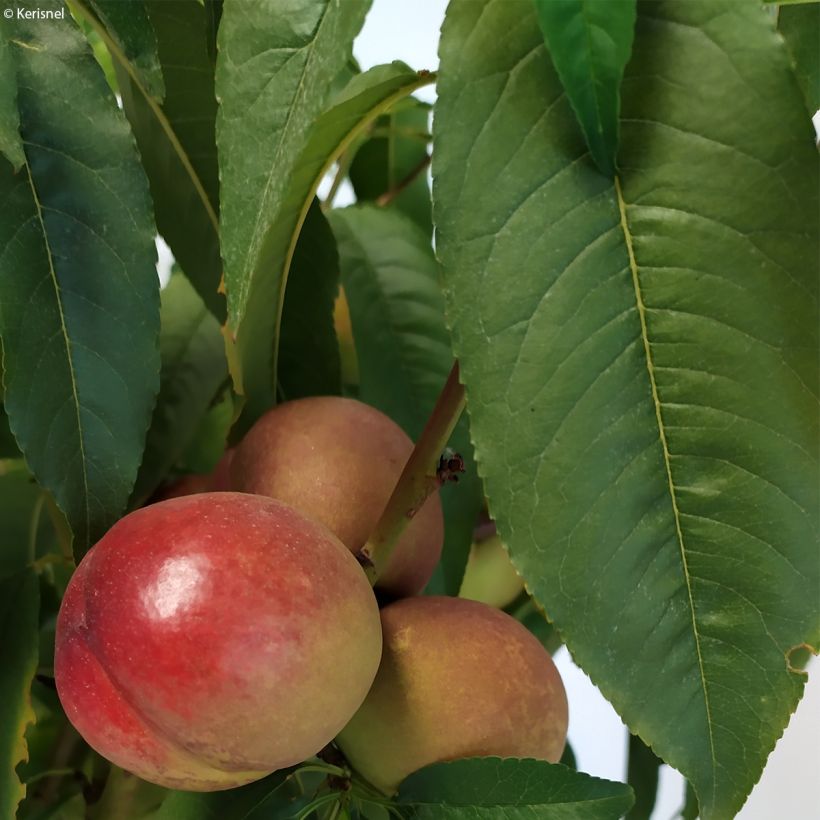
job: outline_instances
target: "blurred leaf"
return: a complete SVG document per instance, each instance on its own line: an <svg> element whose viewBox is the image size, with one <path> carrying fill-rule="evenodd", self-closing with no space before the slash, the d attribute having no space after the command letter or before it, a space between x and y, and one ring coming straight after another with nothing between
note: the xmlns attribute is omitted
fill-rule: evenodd
<svg viewBox="0 0 820 820"><path fill-rule="evenodd" d="M161 363L160 388L146 442L145 451L132 496L132 506L139 506L153 493L192 441L213 400L228 377L223 342L218 322L208 310L188 280L175 273L162 293L160 345Z"/></svg>
<svg viewBox="0 0 820 820"><path fill-rule="evenodd" d="M420 76L401 63L393 63L356 75L312 129L307 143L291 164L292 174L286 187L280 187L279 201L270 203L276 214L272 221L257 227L267 233L252 271L242 281L245 295L242 310L232 315L232 324L237 333L237 349L240 372L233 373L238 392L243 393L248 402L240 429L244 429L273 402L273 381L276 365L281 303L291 261L302 224L320 181L338 156L374 119L416 88L431 82L430 76ZM231 292L230 270L228 271L229 300ZM269 305L279 305L273 312Z"/></svg>
<svg viewBox="0 0 820 820"><path fill-rule="evenodd" d="M207 13L201 4L190 0L148 0L147 7L156 35L165 78L166 94L162 106L155 102L130 63L115 51L115 64L122 92L123 107L131 123L151 188L158 229L170 247L177 261L211 312L222 322L226 317L225 297L218 292L222 274L219 246L219 181L215 138L216 100L214 90L214 68L207 50Z"/></svg>
<svg viewBox="0 0 820 820"><path fill-rule="evenodd" d="M17 171L26 162L20 133L20 126L17 102L17 84L10 44L7 38L6 28L7 24L0 20L0 153L8 159Z"/></svg>
<svg viewBox="0 0 820 820"><path fill-rule="evenodd" d="M185 472L202 475L210 473L214 470L225 453L229 433L234 420L234 406L232 394L225 383L222 395L209 409L198 425L192 439L185 449L178 463L179 468ZM227 381L227 369L223 368L223 376Z"/></svg>
<svg viewBox="0 0 820 820"><path fill-rule="evenodd" d="M339 260L333 233L322 213L318 199L314 199L301 231L294 255L285 295L280 342L278 377L282 398L287 400L314 395L338 395L341 391L341 369L339 348L334 325L334 305L339 286Z"/></svg>
<svg viewBox="0 0 820 820"><path fill-rule="evenodd" d="M144 85L152 97L162 101L165 91L157 45L157 40L143 0L87 0L122 54L140 76ZM84 0L71 0L76 7L84 7Z"/></svg>
<svg viewBox="0 0 820 820"><path fill-rule="evenodd" d="M696 794L691 784L687 780L686 785L684 805L680 815L682 820L697 820L699 813L699 808Z"/></svg>
<svg viewBox="0 0 820 820"><path fill-rule="evenodd" d="M444 318L444 304L438 281L438 267L428 235L406 215L370 204L332 211L328 215L338 242L342 280L349 306L360 373L359 399L383 411L401 426L414 441L420 436L454 362ZM457 484L446 486L440 490L445 514L445 543L440 576L430 591L458 594L472 539L472 533L483 499L481 484L474 466L466 419L462 419L451 440L451 447L464 457L466 470Z"/></svg>
<svg viewBox="0 0 820 820"><path fill-rule="evenodd" d="M433 168L437 239L454 342L466 388L472 436L492 515L518 569L582 666L635 733L697 786L703 818L732 816L739 809L800 698L805 677L786 665L791 646L817 643L818 535L818 191L817 154L802 100L770 18L760 6L729 1L652 2L642 6L624 85L620 158L622 177L614 184L583 161L586 149L527 2L453 0L443 29Z"/></svg>
<svg viewBox="0 0 820 820"><path fill-rule="evenodd" d="M814 2L810 4L784 6L778 10L778 28L784 39L791 55L794 72L806 100L808 111L812 116L820 107L820 3Z"/></svg>
<svg viewBox="0 0 820 820"><path fill-rule="evenodd" d="M637 735L629 734L628 769L627 780L635 795L635 802L627 817L637 820L644 820L650 818L656 802L658 791L659 769L663 762Z"/></svg>
<svg viewBox="0 0 820 820"><path fill-rule="evenodd" d="M211 61L215 66L217 56L217 43L219 23L222 15L224 4L223 0L204 0L204 8L206 24L206 38L208 54Z"/></svg>
<svg viewBox="0 0 820 820"><path fill-rule="evenodd" d="M624 784L598 779L563 766L530 759L472 758L429 766L411 775L401 784L397 801L406 817L416 820L538 820L602 820L620 818L632 803L631 789Z"/></svg>
<svg viewBox="0 0 820 820"><path fill-rule="evenodd" d="M432 230L432 219L430 193L427 177L430 105L410 97L378 119L373 127L374 133L356 152L348 172L358 201L373 201L395 190L412 177L411 182L392 199L390 206L403 211L429 234Z"/></svg>
<svg viewBox="0 0 820 820"><path fill-rule="evenodd" d="M296 795L291 769L276 772L263 779L242 787L221 792L201 793L172 791L151 820L292 820L295 806L301 801L301 795Z"/></svg>
<svg viewBox="0 0 820 820"><path fill-rule="evenodd" d="M38 581L35 571L24 563L17 571L0 577L0 816L10 818L15 817L17 804L25 795L25 791L15 771L16 766L28 757L24 737L26 726L35 719L30 700L30 688L37 666Z"/></svg>
<svg viewBox="0 0 820 820"><path fill-rule="evenodd" d="M636 0L608 0L604 2L590 2L586 0L535 0L540 25L554 66L570 100L594 160L601 172L611 178L615 173L620 105L620 88L625 66L630 57L636 14Z"/></svg>
<svg viewBox="0 0 820 820"><path fill-rule="evenodd" d="M16 174L0 159L0 280L0 328L4 349L5 407L13 432L38 483L52 493L71 524L78 558L119 517L128 499L142 454L146 429L158 386L159 297L150 198L129 131L81 34L70 21L14 21L13 57L17 72L22 131L26 146L27 170Z"/></svg>
<svg viewBox="0 0 820 820"><path fill-rule="evenodd" d="M15 459L20 456L19 449L10 429L8 417L3 406L0 404L0 459Z"/></svg>
<svg viewBox="0 0 820 820"><path fill-rule="evenodd" d="M45 493L34 481L22 461L8 462L6 469L0 476L0 548L0 578L18 571L41 556L53 546L53 532L45 507Z"/></svg>

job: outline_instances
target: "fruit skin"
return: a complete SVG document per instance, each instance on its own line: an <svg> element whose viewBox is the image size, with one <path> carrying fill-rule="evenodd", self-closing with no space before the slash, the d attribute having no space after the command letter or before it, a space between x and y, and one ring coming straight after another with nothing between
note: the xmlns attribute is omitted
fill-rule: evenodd
<svg viewBox="0 0 820 820"><path fill-rule="evenodd" d="M334 397L311 397L280 404L260 418L237 447L231 466L232 489L278 498L325 524L355 554L370 536L414 447L412 441L391 419L379 411L353 399ZM431 577L440 556L444 535L443 513L438 493L431 496L409 523L376 587L396 598L420 592Z"/></svg>
<svg viewBox="0 0 820 820"><path fill-rule="evenodd" d="M145 779L170 788L201 791L231 788L312 756L331 740L364 699L380 661L381 639L377 603L363 572L347 549L326 528L273 499L233 493L206 493L168 500L138 510L119 521L84 558L71 579L58 617L55 662L56 687L69 719L92 747L115 763Z"/></svg>
<svg viewBox="0 0 820 820"><path fill-rule="evenodd" d="M470 553L459 593L459 597L481 602L497 608L504 608L513 602L524 589L524 581L517 573L511 562L505 546L499 536L495 535L485 540L473 544Z"/></svg>
<svg viewBox="0 0 820 820"><path fill-rule="evenodd" d="M354 768L384 793L391 794L408 774L435 762L474 756L531 757L558 762L566 742L568 708L564 687L550 656L533 636L512 617L487 605L463 599L427 596L397 601L381 610L384 646L381 665L367 698L336 741Z"/></svg>

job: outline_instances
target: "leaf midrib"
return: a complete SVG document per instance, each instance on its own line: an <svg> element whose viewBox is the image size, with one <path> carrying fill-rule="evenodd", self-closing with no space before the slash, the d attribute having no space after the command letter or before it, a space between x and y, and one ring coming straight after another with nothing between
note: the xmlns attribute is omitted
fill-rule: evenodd
<svg viewBox="0 0 820 820"><path fill-rule="evenodd" d="M302 47L308 52L293 99L293 103L289 106L286 118L281 130L281 135L275 148L271 165L260 200L254 227L251 235L249 252L246 261L246 266L251 272L251 277L242 277L245 284L241 289L240 298L241 316L244 312L251 290L259 250L262 246L265 231L261 230L260 226L265 215L266 206L274 177L279 178L277 162L290 127L296 106L302 95L304 83L316 51L316 46L327 18L331 2L326 2L314 36L308 44ZM300 228L305 216L300 214ZM280 304L284 303L282 297Z"/></svg>
<svg viewBox="0 0 820 820"><path fill-rule="evenodd" d="M61 290L54 265L53 257L43 217L43 207L38 195L28 158L26 158L26 172L33 198L47 256L49 273L53 286L60 319L61 333L65 348L77 425L80 455L83 495L85 514L85 527L84 540L89 538L91 530L91 519L88 475L85 448L85 437L80 409L80 401L77 380L72 357L72 347L67 328Z"/></svg>
<svg viewBox="0 0 820 820"><path fill-rule="evenodd" d="M691 578L689 570L675 485L672 474L671 457L666 436L666 432L655 374L655 368L649 338L645 307L639 276L638 266L627 216L627 204L624 199L620 178L616 175L614 179L614 187L619 210L620 221L628 256L648 374L668 484L676 531L692 623L692 628L704 701L711 760L713 772L717 771L718 766L716 758L712 722L711 710L702 654L700 633L698 629ZM712 797L714 801L714 784Z"/></svg>
<svg viewBox="0 0 820 820"><path fill-rule="evenodd" d="M191 162L189 157L160 106L141 81L139 73L135 70L131 62L109 34L107 30L88 9L82 0L74 0L73 5L81 14L103 40L110 53L124 69L134 84L139 90L166 136L173 150L185 170L195 189L214 231L219 234L219 220L201 181Z"/></svg>

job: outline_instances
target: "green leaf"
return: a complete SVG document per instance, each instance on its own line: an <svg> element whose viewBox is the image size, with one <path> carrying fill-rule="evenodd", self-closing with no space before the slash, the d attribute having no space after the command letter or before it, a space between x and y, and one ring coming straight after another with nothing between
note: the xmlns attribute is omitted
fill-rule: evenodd
<svg viewBox="0 0 820 820"><path fill-rule="evenodd" d="M333 233L322 213L319 201L314 199L299 237L286 290L281 333L278 376L280 396L285 400L314 395L337 395L341 393L341 368L339 348L334 325L334 305L339 285L339 260Z"/></svg>
<svg viewBox="0 0 820 820"><path fill-rule="evenodd" d="M360 373L359 399L387 413L414 441L420 436L453 364L453 356L444 318L444 305L438 279L438 268L428 235L405 214L369 205L331 211L328 216L338 240L343 283L349 306ZM482 487L471 458L472 449L465 419L454 432L451 446L466 459L466 472L457 483L441 489L445 515L445 544L438 590L457 595L472 540L472 532L483 501Z"/></svg>
<svg viewBox="0 0 820 820"><path fill-rule="evenodd" d="M38 656L37 634L38 630L39 590L37 575L29 565L33 558L40 490L31 482L23 466L0 475L0 520L3 524L0 530L0 817L15 817L17 805L25 795L25 789L15 771L17 765L28 758L24 735L27 727L34 719L29 693L32 680L36 671Z"/></svg>
<svg viewBox="0 0 820 820"><path fill-rule="evenodd" d="M0 404L0 459L14 459L20 456L19 450L10 429L8 418L4 407Z"/></svg>
<svg viewBox="0 0 820 820"><path fill-rule="evenodd" d="M429 234L432 230L431 200L426 170L428 159L430 105L410 97L375 122L372 129L374 134L356 151L349 169L349 177L359 202L377 200L381 197L392 197L388 207L397 208L413 218Z"/></svg>
<svg viewBox="0 0 820 820"><path fill-rule="evenodd" d="M620 105L620 88L625 66L630 57L636 13L636 0L608 0L604 3L593 0L535 0L540 25L554 65L573 107L595 163L602 173L610 177L614 176L618 143L618 121Z"/></svg>
<svg viewBox="0 0 820 820"><path fill-rule="evenodd" d="M0 153L11 162L15 170L19 170L25 162L22 141L20 134L20 126L17 102L17 84L10 44L7 38L6 29L7 24L0 22Z"/></svg>
<svg viewBox="0 0 820 820"><path fill-rule="evenodd" d="M128 128L82 35L70 21L14 21L13 54L19 89L19 102L27 162L25 170L16 174L0 160L0 313L0 329L4 350L5 407L15 437L40 485L50 491L70 522L78 557L118 518L128 499L141 458L145 435L158 384L159 359L156 340L159 327L158 283L155 268L154 229L147 186Z"/></svg>
<svg viewBox="0 0 820 820"><path fill-rule="evenodd" d="M631 789L624 784L594 778L561 765L525 759L473 758L432 765L414 773L401 784L397 800L407 817L417 820L533 820L600 820L620 818L632 804Z"/></svg>
<svg viewBox="0 0 820 820"><path fill-rule="evenodd" d="M294 794L291 770L282 770L246 786L221 792L203 793L172 791L165 800L157 813L152 816L152 820L285 820L294 817L288 810L293 808Z"/></svg>
<svg viewBox="0 0 820 820"><path fill-rule="evenodd" d="M88 0L110 36L129 62L138 73L150 95L158 100L162 100L165 90L155 34L147 13L146 4L143 0Z"/></svg>
<svg viewBox="0 0 820 820"><path fill-rule="evenodd" d="M45 542L45 531L48 527L48 517L43 511L45 500L43 491L38 487L21 461L6 462L0 475L0 519L2 526L0 533L0 579L20 571L36 558L41 556L39 546Z"/></svg>
<svg viewBox="0 0 820 820"><path fill-rule="evenodd" d="M222 322L226 318L225 298L218 290L222 275L219 241L219 182L215 136L216 102L214 90L214 68L206 48L207 18L202 5L191 0L148 0L147 6L156 35L165 78L166 92L162 106L157 103L135 69L119 50L112 49L125 112L131 123L150 184L158 228L182 268L211 312Z"/></svg>
<svg viewBox="0 0 820 820"><path fill-rule="evenodd" d="M658 792L659 770L662 762L642 740L637 735L629 735L629 742L627 779L635 794L635 803L627 816L636 820L642 820L651 817L656 801Z"/></svg>
<svg viewBox="0 0 820 820"><path fill-rule="evenodd" d="M269 189L269 206L274 218L262 222L261 210L257 228L259 249L245 260L254 266L244 272L227 268L226 275L232 326L236 332L239 372L233 374L238 391L247 397L244 426L249 424L273 402L273 389L282 299L291 261L302 224L320 181L338 156L373 120L399 100L421 86L431 82L429 75L419 75L400 62L378 67L353 78L331 108L322 115L312 130L306 145L294 147L294 158L281 155L291 173L286 186L280 178ZM346 9L355 8L352 4L341 4ZM227 175L223 168L223 179L227 185ZM343 69L340 61L336 72Z"/></svg>
<svg viewBox="0 0 820 820"><path fill-rule="evenodd" d="M326 0L293 0L285 6L274 0L238 0L225 6L219 26L216 89L220 105L217 121L217 138L222 186L222 248L231 327L236 335L241 373L235 376L238 392L245 393L257 415L274 403L275 368L270 365L287 276L282 272L289 243L280 247L270 233L281 233L278 222L285 219L301 222L300 207L309 205L313 193L288 208L285 201L299 155L315 121L324 108L330 85L350 56L352 40L362 25L370 0L349 0L343 4Z"/></svg>
<svg viewBox="0 0 820 820"><path fill-rule="evenodd" d="M474 444L492 515L517 567L582 666L636 734L696 785L703 818L734 816L755 783L802 692L804 677L788 665L791 648L820 640L816 610L818 514L818 175L813 136L783 46L765 9L735 2L648 3L642 8L624 84L619 183L614 185L582 161L586 150L527 4L494 0L485 5L453 0L443 29L433 171L437 240L455 346L466 388Z"/></svg>
<svg viewBox="0 0 820 820"><path fill-rule="evenodd" d="M790 5L778 9L778 28L791 55L794 72L806 100L809 113L813 115L820 107L820 55L817 50L820 39L820 3L815 2L807 5Z"/></svg>
<svg viewBox="0 0 820 820"><path fill-rule="evenodd" d="M160 345L161 361L160 388L146 442L145 451L132 496L132 506L141 504L152 494L192 441L213 400L228 377L223 341L219 325L186 278L175 273L162 293Z"/></svg>

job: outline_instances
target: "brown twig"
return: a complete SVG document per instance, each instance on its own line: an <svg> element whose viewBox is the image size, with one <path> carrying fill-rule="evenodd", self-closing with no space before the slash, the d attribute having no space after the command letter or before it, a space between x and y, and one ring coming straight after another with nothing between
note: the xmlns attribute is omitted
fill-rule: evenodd
<svg viewBox="0 0 820 820"><path fill-rule="evenodd" d="M465 405L465 391L459 380L459 370L457 361L453 366L430 417L372 534L357 556L371 581L375 583L387 564L400 537L409 522L431 494L438 490L445 477L440 473L441 455L460 417ZM448 465L455 460L451 455L448 459Z"/></svg>
<svg viewBox="0 0 820 820"><path fill-rule="evenodd" d="M387 191L379 196L375 201L376 205L382 207L389 205L394 200L422 173L427 169L431 161L431 155L426 153L422 160L401 180L397 184Z"/></svg>

